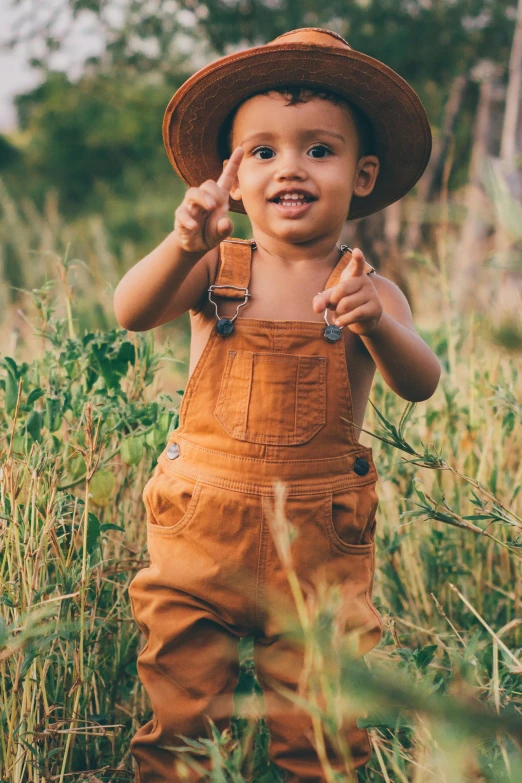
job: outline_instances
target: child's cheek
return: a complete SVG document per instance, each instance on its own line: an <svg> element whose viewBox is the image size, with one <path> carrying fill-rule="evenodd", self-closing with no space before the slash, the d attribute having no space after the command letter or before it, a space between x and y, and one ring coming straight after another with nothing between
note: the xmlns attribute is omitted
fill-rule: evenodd
<svg viewBox="0 0 522 783"><path fill-rule="evenodd" d="M264 189L260 185L259 183L254 181L247 184L242 190L242 196L243 204L247 212L254 214L268 210L270 206Z"/></svg>

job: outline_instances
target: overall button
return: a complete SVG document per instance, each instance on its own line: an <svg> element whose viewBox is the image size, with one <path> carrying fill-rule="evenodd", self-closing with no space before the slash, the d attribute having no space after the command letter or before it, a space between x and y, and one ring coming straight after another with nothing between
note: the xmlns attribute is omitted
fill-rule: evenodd
<svg viewBox="0 0 522 783"><path fill-rule="evenodd" d="M231 334L234 329L234 324L230 319L224 318L220 318L216 324L216 329L219 334L223 336L227 336Z"/></svg>
<svg viewBox="0 0 522 783"><path fill-rule="evenodd" d="M331 343L336 342L341 338L341 330L339 326L329 324L325 329L323 334L326 340Z"/></svg>
<svg viewBox="0 0 522 783"><path fill-rule="evenodd" d="M167 455L169 459L174 459L178 457L179 455L179 448L178 444L173 443L175 444L170 445L167 450Z"/></svg>
<svg viewBox="0 0 522 783"><path fill-rule="evenodd" d="M367 474L370 468L368 461L364 458L357 458L354 462L354 467L353 465L354 472L359 475L363 476Z"/></svg>

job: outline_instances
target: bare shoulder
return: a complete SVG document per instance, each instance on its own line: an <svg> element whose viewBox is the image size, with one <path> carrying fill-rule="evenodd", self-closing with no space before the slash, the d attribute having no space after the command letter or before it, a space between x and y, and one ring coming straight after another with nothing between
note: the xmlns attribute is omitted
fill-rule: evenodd
<svg viewBox="0 0 522 783"><path fill-rule="evenodd" d="M207 289L215 279L220 256L219 245L217 245L208 252L200 261L202 267L201 272L201 277L199 281L199 295L196 301L192 303L189 309L191 315L198 315L203 309L207 301L208 295Z"/></svg>
<svg viewBox="0 0 522 783"><path fill-rule="evenodd" d="M209 301L208 290L209 286L214 283L217 273L220 257L220 246L219 244L206 254L205 259L205 268L206 272L205 285L197 302L189 311L191 322L191 327L193 335L206 331L208 320L212 318L212 309Z"/></svg>
<svg viewBox="0 0 522 783"><path fill-rule="evenodd" d="M369 276L374 285L381 300L384 310L399 322L412 331L416 331L414 324L410 307L407 298L401 290L395 283L379 274L373 271Z"/></svg>
<svg viewBox="0 0 522 783"><path fill-rule="evenodd" d="M218 270L220 259L220 250L221 242L208 254L207 262L207 266L209 275L209 285L213 284L216 278Z"/></svg>

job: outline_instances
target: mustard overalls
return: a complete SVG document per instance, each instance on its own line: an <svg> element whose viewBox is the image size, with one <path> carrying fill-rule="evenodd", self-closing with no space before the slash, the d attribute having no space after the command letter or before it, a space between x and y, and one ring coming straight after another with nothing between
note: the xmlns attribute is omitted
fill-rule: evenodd
<svg viewBox="0 0 522 783"><path fill-rule="evenodd" d="M347 630L364 627L358 643L361 655L376 645L382 636L382 621L371 600L374 570L377 473L371 449L359 443L353 421L351 395L343 335L336 326L314 321L248 319L248 288L254 241L230 239L221 242L218 274L208 293L218 312L219 296L243 300L246 306L231 319L218 317L183 395L178 428L172 432L142 493L147 512L147 542L151 565L138 571L128 587L133 617L147 640L137 659L138 674L151 700L153 716L132 738L130 748L137 764L136 783L174 783L180 779L175 770L176 754L159 746L184 744L176 735L208 737L208 715L221 731L229 724L239 669L237 644L240 637L254 637L256 673L263 689L272 760L284 770L288 782L316 783L326 780L312 742L311 717L277 692L269 680L296 689L303 663L303 651L292 644L287 630L295 624L296 610L268 524L274 501L274 479L286 482L285 515L299 533L292 546L293 562L305 596L321 581L342 584ZM353 721L345 730L355 768L367 762L371 753L367 730L360 730ZM336 285L352 254L346 247L323 289Z"/></svg>

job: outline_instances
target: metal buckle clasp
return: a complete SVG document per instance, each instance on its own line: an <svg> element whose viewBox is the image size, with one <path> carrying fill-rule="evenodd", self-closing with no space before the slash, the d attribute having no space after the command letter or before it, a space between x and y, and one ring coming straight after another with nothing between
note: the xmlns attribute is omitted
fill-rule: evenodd
<svg viewBox="0 0 522 783"><path fill-rule="evenodd" d="M207 289L209 301L214 305L216 316L218 320L216 326L217 332L223 336L229 335L234 329L233 321L237 318L239 310L242 306L246 305L251 295L248 290L248 288L231 285L217 285L213 284ZM244 291L244 302L240 303L237 307L235 315L231 319L219 317L217 303L212 298L212 292L216 289L222 288L230 288L237 290Z"/></svg>

